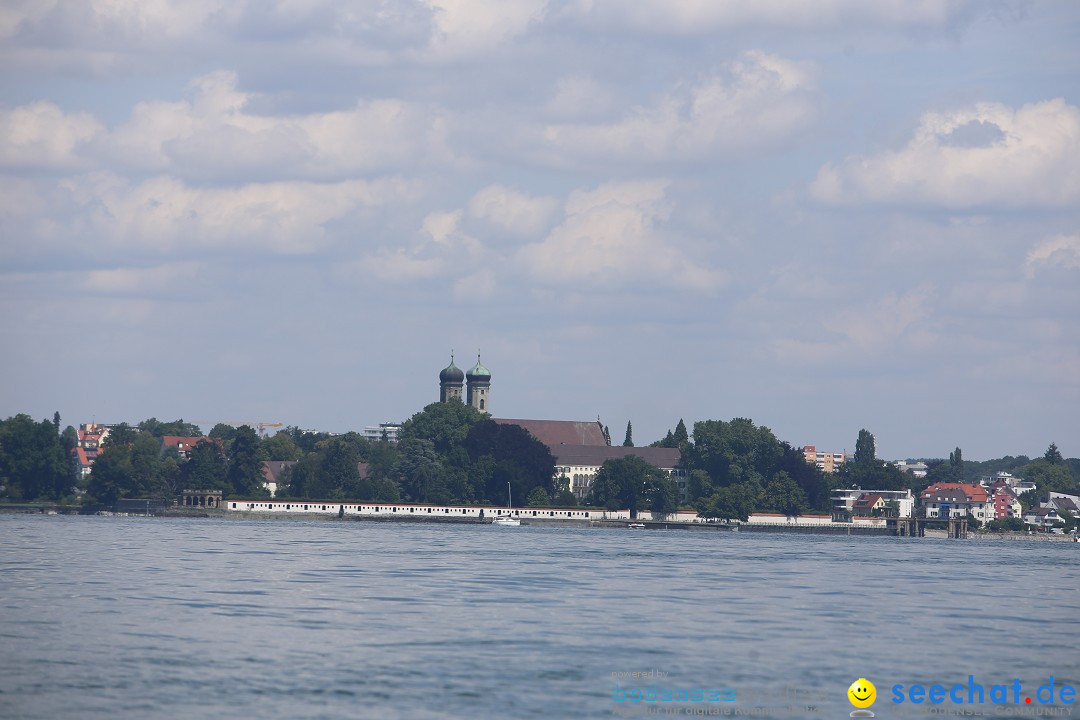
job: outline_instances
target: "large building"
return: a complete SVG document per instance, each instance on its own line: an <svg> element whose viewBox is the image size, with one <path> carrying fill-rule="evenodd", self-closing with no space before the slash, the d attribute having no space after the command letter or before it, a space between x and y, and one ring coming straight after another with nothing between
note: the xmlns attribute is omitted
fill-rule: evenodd
<svg viewBox="0 0 1080 720"><path fill-rule="evenodd" d="M835 473L847 460L847 454L824 451L818 451L815 446L808 445L803 447L804 457L805 461L810 464L815 465L820 469L827 473Z"/></svg>
<svg viewBox="0 0 1080 720"><path fill-rule="evenodd" d="M576 421L492 418L498 424L520 426L547 447L555 459L555 479L566 478L570 490L580 499L588 495L593 479L605 461L633 456L637 456L664 471L674 479L679 490L680 502L685 502L687 497L686 472L680 467L681 451L672 448L634 447L612 447L600 421ZM479 411L490 413L490 373L480 362L479 354L475 366L466 373L456 367L452 354L450 364L439 373L440 403L455 399L466 402ZM466 391L463 399L463 385Z"/></svg>

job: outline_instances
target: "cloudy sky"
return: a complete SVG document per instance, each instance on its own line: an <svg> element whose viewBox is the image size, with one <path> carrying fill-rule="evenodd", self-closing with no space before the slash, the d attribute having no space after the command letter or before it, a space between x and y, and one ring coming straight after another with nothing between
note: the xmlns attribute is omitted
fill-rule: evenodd
<svg viewBox="0 0 1080 720"><path fill-rule="evenodd" d="M281 422L337 432L407 417L437 397L437 375L454 350L464 370L481 354L492 375L492 410L502 417L604 420L618 442L629 418L639 445L659 438L679 420L751 418L793 443L852 450L860 427L874 431L882 457L943 456L959 444L968 459L1040 453L1054 440L1068 457L1080 450L1080 3L973 0L515 0L7 0L0 8L0 310L4 333L0 414L61 415L66 423L171 419Z"/></svg>

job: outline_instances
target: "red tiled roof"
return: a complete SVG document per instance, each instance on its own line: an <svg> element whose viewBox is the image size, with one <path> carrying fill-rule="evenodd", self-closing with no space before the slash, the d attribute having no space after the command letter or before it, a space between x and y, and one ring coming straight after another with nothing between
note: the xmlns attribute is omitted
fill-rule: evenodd
<svg viewBox="0 0 1080 720"><path fill-rule="evenodd" d="M926 488L922 493L922 498L927 499L936 494L952 491L954 494L958 492L963 494L965 498L964 502L981 503L987 502L989 497L986 489L979 485L963 483L936 483Z"/></svg>
<svg viewBox="0 0 1080 720"><path fill-rule="evenodd" d="M524 428L538 440L548 446L553 452L556 447L561 445L596 446L607 446L607 441L603 433L603 429L598 421L575 421L512 419L493 418L494 422L505 425L513 424Z"/></svg>

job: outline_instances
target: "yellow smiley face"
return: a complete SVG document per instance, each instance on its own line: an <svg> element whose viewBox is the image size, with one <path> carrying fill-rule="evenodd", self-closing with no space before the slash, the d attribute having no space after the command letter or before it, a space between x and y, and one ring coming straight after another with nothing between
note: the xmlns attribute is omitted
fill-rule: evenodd
<svg viewBox="0 0 1080 720"><path fill-rule="evenodd" d="M872 706L876 699L876 689L874 685L864 678L860 678L851 685L848 690L848 697L851 704L857 708L863 709Z"/></svg>

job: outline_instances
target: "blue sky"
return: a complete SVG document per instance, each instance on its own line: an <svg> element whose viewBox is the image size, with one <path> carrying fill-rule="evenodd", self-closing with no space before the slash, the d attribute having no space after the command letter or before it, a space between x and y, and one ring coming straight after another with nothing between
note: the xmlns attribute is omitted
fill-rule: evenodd
<svg viewBox="0 0 1080 720"><path fill-rule="evenodd" d="M338 432L409 416L437 397L437 375L454 349L463 368L480 352L492 375L492 408L496 416L602 420L618 434L632 420L639 444L659 438L679 420L751 418L793 443L851 450L860 427L872 430L882 457L945 456L958 445L969 459L1040 453L1054 440L1066 455L1080 456L1080 50L1080 7L1074 3L957 0L671 1L430 0L425 2L39 0L7 3L0 12L0 300L5 333L0 413L61 414L66 422L166 419L273 421Z"/></svg>

